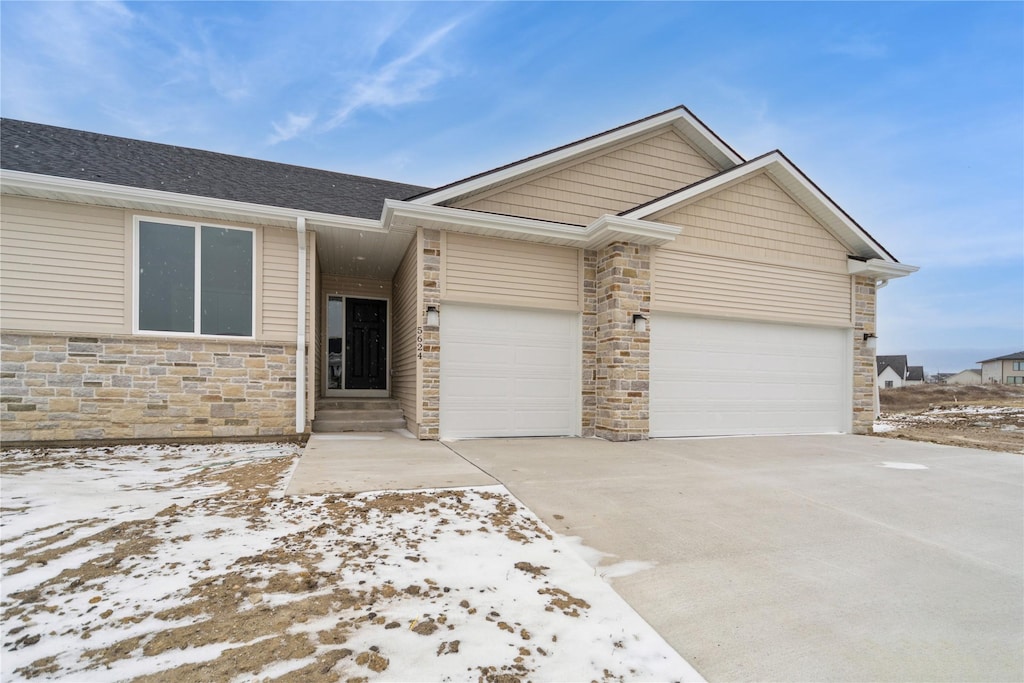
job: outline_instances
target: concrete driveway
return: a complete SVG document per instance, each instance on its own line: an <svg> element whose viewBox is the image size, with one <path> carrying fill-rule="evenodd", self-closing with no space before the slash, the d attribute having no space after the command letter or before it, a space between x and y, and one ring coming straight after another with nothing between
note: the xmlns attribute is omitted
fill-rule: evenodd
<svg viewBox="0 0 1024 683"><path fill-rule="evenodd" d="M655 562L654 568L613 580L615 589L710 681L762 680L1021 681L1024 671L1024 457L1015 455L877 438L839 435L654 441L620 444L580 439L525 439L457 441L448 446L500 481L556 531L581 537L586 545L617 556L608 562L631 560Z"/></svg>

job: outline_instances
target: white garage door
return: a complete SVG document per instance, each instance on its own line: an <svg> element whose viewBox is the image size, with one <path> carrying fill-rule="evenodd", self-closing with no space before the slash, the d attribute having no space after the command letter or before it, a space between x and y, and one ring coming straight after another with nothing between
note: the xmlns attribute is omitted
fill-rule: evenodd
<svg viewBox="0 0 1024 683"><path fill-rule="evenodd" d="M579 398L580 338L579 313L453 304L445 304L441 316L440 432L442 438L578 435L579 431Z"/></svg>
<svg viewBox="0 0 1024 683"><path fill-rule="evenodd" d="M669 314L652 315L651 335L650 432L652 437L845 432L850 428L851 363L849 331L844 329L709 319Z"/></svg>

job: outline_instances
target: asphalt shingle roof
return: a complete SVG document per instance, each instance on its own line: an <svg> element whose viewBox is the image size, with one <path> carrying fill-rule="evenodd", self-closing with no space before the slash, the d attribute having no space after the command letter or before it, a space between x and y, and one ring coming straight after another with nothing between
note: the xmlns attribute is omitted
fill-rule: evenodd
<svg viewBox="0 0 1024 683"><path fill-rule="evenodd" d="M1004 360L1024 360L1024 351L1022 351L998 357L984 360L977 362L982 363L993 361Z"/></svg>
<svg viewBox="0 0 1024 683"><path fill-rule="evenodd" d="M907 378L907 355L881 355L876 357L877 370L876 374L881 374L886 367L891 367L902 380Z"/></svg>
<svg viewBox="0 0 1024 683"><path fill-rule="evenodd" d="M370 219L380 218L384 199L406 199L430 188L189 148L137 140L9 119L0 119L0 163L3 169L206 197Z"/></svg>

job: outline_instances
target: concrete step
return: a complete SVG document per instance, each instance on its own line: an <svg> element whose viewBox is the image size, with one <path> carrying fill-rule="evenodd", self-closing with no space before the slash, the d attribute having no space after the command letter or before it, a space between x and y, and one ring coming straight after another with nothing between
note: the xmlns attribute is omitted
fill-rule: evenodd
<svg viewBox="0 0 1024 683"><path fill-rule="evenodd" d="M388 398L324 398L316 401L316 406L317 412L324 410L350 410L381 409L400 410L400 404L396 399Z"/></svg>
<svg viewBox="0 0 1024 683"><path fill-rule="evenodd" d="M330 398L317 401L315 417L312 427L314 433L328 433L362 431L387 431L404 428L406 425L403 412L397 400L386 398Z"/></svg>
<svg viewBox="0 0 1024 683"><path fill-rule="evenodd" d="M357 419L368 420L396 418L402 418L403 416L401 409L386 409L368 408L351 410L343 409L318 409L315 414L315 419L320 420Z"/></svg>
<svg viewBox="0 0 1024 683"><path fill-rule="evenodd" d="M316 433L360 432L368 432L387 431L405 428L406 424L404 417L399 416L390 418L374 419L345 418L327 419L316 418L313 422L312 431Z"/></svg>

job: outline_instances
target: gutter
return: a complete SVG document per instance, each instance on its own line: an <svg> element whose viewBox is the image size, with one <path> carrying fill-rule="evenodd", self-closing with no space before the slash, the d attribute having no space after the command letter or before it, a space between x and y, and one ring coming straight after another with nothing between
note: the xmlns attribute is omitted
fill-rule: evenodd
<svg viewBox="0 0 1024 683"><path fill-rule="evenodd" d="M296 434L304 434L305 424L306 378L305 374L306 362L306 285L307 273L306 221L304 216L298 216L296 220L298 248L297 344L296 357Z"/></svg>

